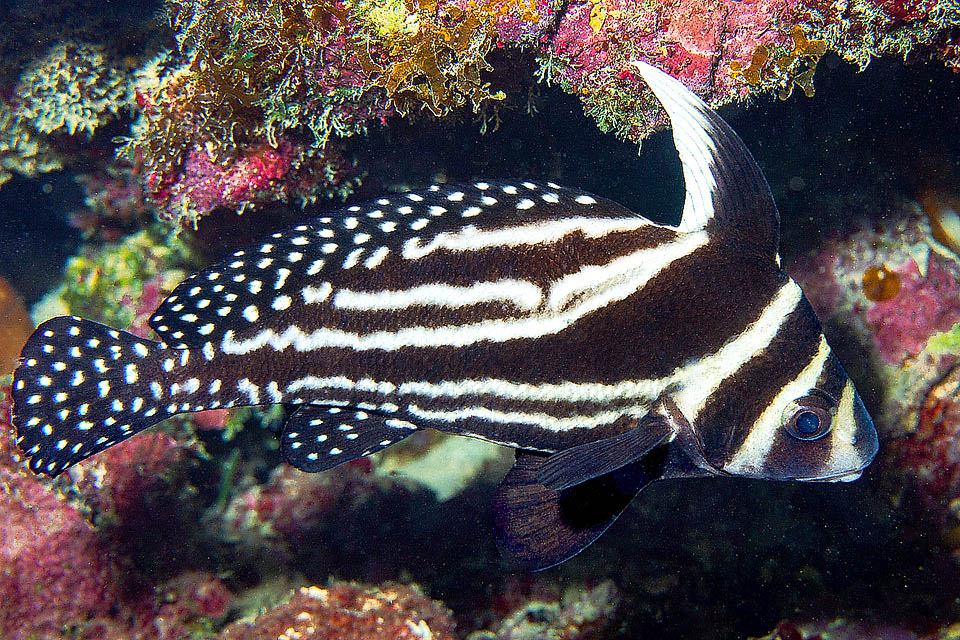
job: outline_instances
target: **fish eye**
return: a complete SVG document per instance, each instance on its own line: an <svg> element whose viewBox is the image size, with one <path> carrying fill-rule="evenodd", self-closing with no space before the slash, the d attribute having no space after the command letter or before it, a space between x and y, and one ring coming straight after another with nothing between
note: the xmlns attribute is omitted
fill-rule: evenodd
<svg viewBox="0 0 960 640"><path fill-rule="evenodd" d="M805 410L798 413L794 419L794 427L799 434L806 436L811 436L815 434L820 430L821 424L820 417L814 411Z"/></svg>
<svg viewBox="0 0 960 640"><path fill-rule="evenodd" d="M788 405L783 414L783 426L790 435L798 439L807 441L819 439L829 433L832 427L833 415L837 404L829 395L815 390L809 395L796 399Z"/></svg>

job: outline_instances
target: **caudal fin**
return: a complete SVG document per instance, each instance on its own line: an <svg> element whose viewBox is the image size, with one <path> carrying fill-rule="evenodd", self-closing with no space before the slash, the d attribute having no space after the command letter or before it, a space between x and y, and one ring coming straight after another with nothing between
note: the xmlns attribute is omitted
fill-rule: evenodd
<svg viewBox="0 0 960 640"><path fill-rule="evenodd" d="M166 345L80 318L63 316L46 321L37 328L22 350L20 364L14 373L13 390L13 422L17 429L17 443L29 458L29 466L33 471L54 477L69 467L157 423L170 415L156 399L164 383L161 354L170 354Z"/></svg>

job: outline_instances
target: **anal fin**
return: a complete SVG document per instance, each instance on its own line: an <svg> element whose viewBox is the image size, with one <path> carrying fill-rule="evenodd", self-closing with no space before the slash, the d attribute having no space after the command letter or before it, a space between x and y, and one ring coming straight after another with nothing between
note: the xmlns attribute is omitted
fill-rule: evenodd
<svg viewBox="0 0 960 640"><path fill-rule="evenodd" d="M569 448L552 455L543 462L538 471L538 481L546 487L559 491L612 472L641 458L673 433L669 420L662 415L651 414L641 419L637 427L620 435Z"/></svg>
<svg viewBox="0 0 960 640"><path fill-rule="evenodd" d="M585 549L610 526L639 492L651 482L659 478L666 457L657 451L614 471L560 491L543 486L538 479L539 470L548 457L518 450L515 465L501 483L494 501L497 542L503 551L523 570L539 571L561 563Z"/></svg>
<svg viewBox="0 0 960 640"><path fill-rule="evenodd" d="M406 421L358 409L312 405L305 405L296 409L288 418L281 433L280 449L284 460L301 471L308 472L321 472L358 458L372 454L406 438L417 430L417 426Z"/></svg>

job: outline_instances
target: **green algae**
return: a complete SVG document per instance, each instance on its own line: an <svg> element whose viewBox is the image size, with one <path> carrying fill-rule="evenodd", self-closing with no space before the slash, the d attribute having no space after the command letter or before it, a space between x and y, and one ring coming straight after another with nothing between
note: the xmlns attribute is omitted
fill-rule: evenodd
<svg viewBox="0 0 960 640"><path fill-rule="evenodd" d="M158 224L127 237L120 242L85 248L78 254L68 259L61 286L53 292L69 313L81 316L113 326L131 327L140 315L153 310L140 308L145 284L152 281L161 295L187 276L185 269L191 266L193 262L189 249L173 232L165 232Z"/></svg>
<svg viewBox="0 0 960 640"><path fill-rule="evenodd" d="M932 335L928 341L926 349L927 353L934 355L960 355L960 321L949 330Z"/></svg>

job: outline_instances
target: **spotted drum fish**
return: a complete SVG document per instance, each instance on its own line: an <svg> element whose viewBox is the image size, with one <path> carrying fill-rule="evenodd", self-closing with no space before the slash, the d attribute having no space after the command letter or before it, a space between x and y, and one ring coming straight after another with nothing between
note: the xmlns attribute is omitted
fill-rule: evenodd
<svg viewBox="0 0 960 640"><path fill-rule="evenodd" d="M541 569L564 561L598 538L643 487L657 479L715 475L788 480L853 480L874 459L879 441L871 419L798 286L778 266L778 212L760 168L732 129L682 84L642 62L633 64L669 113L686 183L685 203L679 225L657 224L601 197L549 183L513 182L431 187L344 209L280 232L187 279L166 298L149 322L161 343L74 317L57 317L42 324L28 341L15 374L13 414L20 446L34 471L51 476L175 414L242 405L285 404L289 415L280 435L282 457L298 469L315 473L381 450L427 427L516 448L516 464L503 481L494 502L500 546L524 568Z"/></svg>

